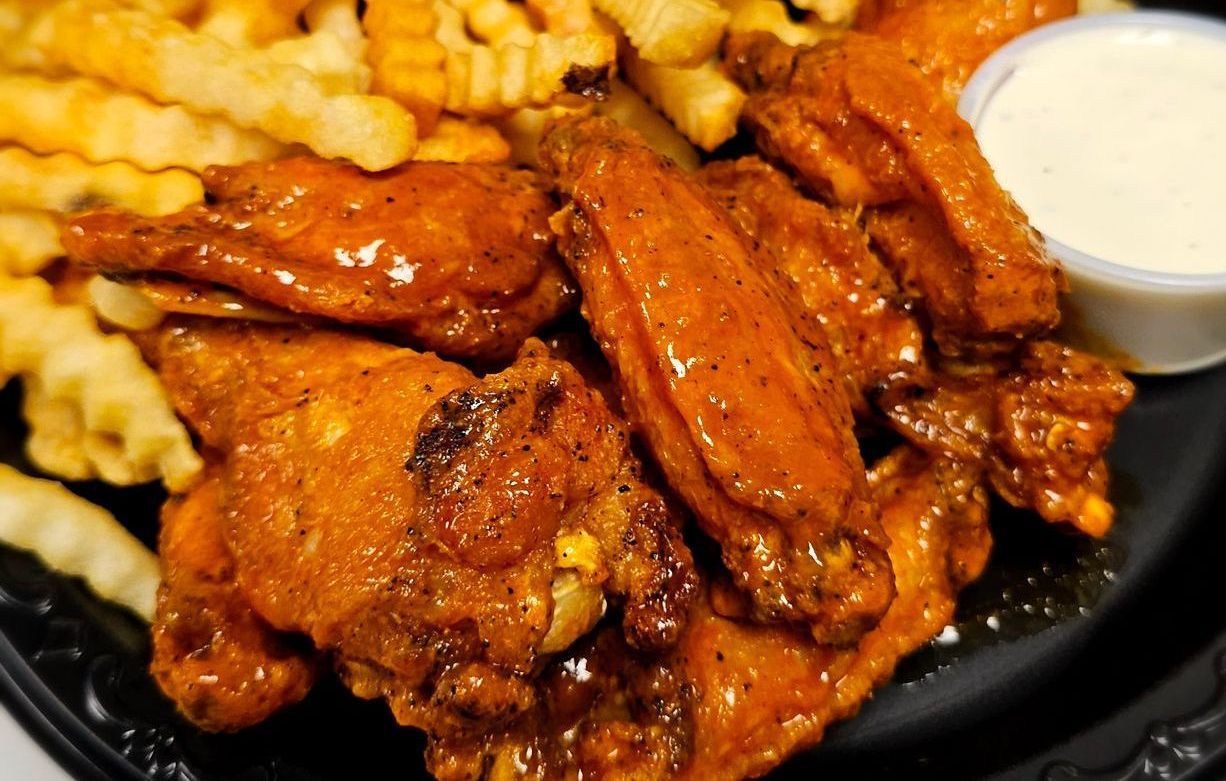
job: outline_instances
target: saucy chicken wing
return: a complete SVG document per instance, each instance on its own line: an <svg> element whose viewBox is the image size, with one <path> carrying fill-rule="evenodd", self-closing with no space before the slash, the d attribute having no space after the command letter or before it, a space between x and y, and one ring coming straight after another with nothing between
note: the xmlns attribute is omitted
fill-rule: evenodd
<svg viewBox="0 0 1226 781"><path fill-rule="evenodd" d="M856 22L857 28L896 43L909 60L940 85L954 102L978 66L997 49L1016 37L1042 24L1077 13L1077 0L862 0Z"/></svg>
<svg viewBox="0 0 1226 781"><path fill-rule="evenodd" d="M917 294L933 326L933 338L945 353L1009 351L1021 340L1049 331L1059 320L1057 296L1063 280L1023 213L997 183L974 138L971 128L894 45L859 33L812 47L790 48L768 34L750 34L730 39L728 57L733 73L752 93L742 115L764 153L794 171L810 190L846 207L881 206L883 214L895 215L892 228L906 238L910 254L899 251L903 239L891 240L869 226L887 261L905 278L904 289Z"/></svg>
<svg viewBox="0 0 1226 781"><path fill-rule="evenodd" d="M163 574L152 632L152 672L162 690L192 722L210 731L235 731L261 722L276 712L303 699L314 684L318 666L306 642L274 632L255 612L236 581L235 565L224 540L219 477L213 473L187 496L169 500L163 509L159 548Z"/></svg>
<svg viewBox="0 0 1226 781"><path fill-rule="evenodd" d="M866 407L865 395L925 372L924 338L917 322L904 307L902 297L890 272L868 248L867 240L851 214L832 209L799 193L786 175L755 156L734 160L707 164L698 174L700 181L732 215L745 232L761 243L768 253L752 253L754 259L770 258L771 264L764 274L781 273L792 283L781 288L790 312L805 312L823 328L845 380L849 396L859 413Z"/></svg>
<svg viewBox="0 0 1226 781"><path fill-rule="evenodd" d="M875 687L888 680L900 658L920 647L952 621L957 590L981 571L992 543L986 526L987 501L978 470L904 446L875 466L869 476L890 541L889 552L897 578L898 594L880 624L851 649L822 645L794 627L755 624L721 616L716 586L697 601L678 647L660 660L629 654L615 631L602 632L554 662L540 681L542 707L512 731L435 745L430 768L441 780L472 778L484 767L489 779L683 779L719 781L762 775L793 753L818 743L830 723L853 715Z"/></svg>
<svg viewBox="0 0 1226 781"><path fill-rule="evenodd" d="M987 364L959 367L957 372L934 375L931 386L887 390L877 402L897 430L919 447L968 462L983 464L997 493L1014 506L1034 508L1048 522L1066 522L1097 538L1107 533L1113 521L1113 509L1106 495L1109 474L1102 457L1113 438L1116 420L1132 399L1133 386L1120 372L1103 361L1052 342L1037 342L1026 345L1015 365L996 366Z"/></svg>
<svg viewBox="0 0 1226 781"><path fill-rule="evenodd" d="M867 488L842 379L820 333L807 345L794 334L776 286L759 272L770 260L753 256L761 252L696 181L653 152L635 133L599 118L560 126L543 143L542 158L555 173L566 204L553 221L561 250L584 291L583 311L614 370L631 420L645 438L669 482L721 546L724 562L762 620L805 621L819 639L850 642L877 623L893 596L893 580L876 511Z"/></svg>
<svg viewBox="0 0 1226 781"><path fill-rule="evenodd" d="M479 380L457 364L347 333L199 319L171 322L145 344L180 412L223 463L220 482L225 538L242 591L256 612L276 630L302 633L334 658L341 676L358 696L386 698L398 720L435 736L505 725L533 707L533 678L543 657L562 650L593 626L604 612L606 596L620 604L626 641L637 649L660 650L676 640L696 586L691 561L672 517L658 494L643 484L622 427L568 365L547 356L543 344L530 342L512 367Z"/></svg>
<svg viewBox="0 0 1226 781"><path fill-rule="evenodd" d="M249 297L300 314L401 331L419 347L459 358L510 358L530 333L574 304L576 291L555 253L547 219L554 206L540 178L531 172L493 165L410 162L386 173L370 174L352 166L308 157L233 167L210 167L204 174L207 202L174 215L154 219L112 210L90 212L71 221L63 236L67 254L76 262L119 276L136 272L172 275L229 286Z"/></svg>

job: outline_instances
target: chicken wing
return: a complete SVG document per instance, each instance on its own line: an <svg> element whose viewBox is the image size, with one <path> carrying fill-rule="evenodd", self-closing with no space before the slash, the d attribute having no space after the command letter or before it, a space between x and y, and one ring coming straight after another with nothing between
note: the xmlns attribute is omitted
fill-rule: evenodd
<svg viewBox="0 0 1226 781"><path fill-rule="evenodd" d="M997 49L1016 37L1042 24L1076 14L1077 0L862 0L856 22L857 28L896 43L910 61L941 85L953 103L978 66Z"/></svg>
<svg viewBox="0 0 1226 781"><path fill-rule="evenodd" d="M831 722L852 716L875 687L887 681L900 658L920 647L952 621L957 589L980 571L992 544L986 527L987 501L978 470L904 446L875 466L869 475L890 541L889 551L897 577L898 595L879 625L850 650L815 643L806 633L785 626L752 624L719 615L717 587L697 602L679 646L662 660L630 654L613 631L602 633L554 663L541 680L543 707L512 732L435 745L430 768L441 780L467 778L485 766L491 780L589 778L729 780L765 774L791 754L818 743Z"/></svg>
<svg viewBox="0 0 1226 781"><path fill-rule="evenodd" d="M162 690L192 722L210 731L235 731L256 724L306 696L316 679L318 666L307 644L273 631L254 611L236 581L235 565L224 541L218 475L212 474L188 496L169 500L163 510L159 549L163 572L152 633L152 672Z"/></svg>
<svg viewBox="0 0 1226 781"><path fill-rule="evenodd" d="M650 150L635 134L601 118L560 126L543 143L542 158L555 173L567 203L554 219L560 246L584 292L583 311L615 371L630 418L646 440L669 481L722 548L723 560L761 619L804 621L823 639L851 641L875 624L894 595L885 543L867 487L841 378L819 332L808 347L794 334L775 286L758 271L770 261L752 256L760 251L698 183Z"/></svg>
<svg viewBox="0 0 1226 781"><path fill-rule="evenodd" d="M1027 344L1016 364L959 367L957 373L938 374L930 387L887 390L878 402L899 432L923 449L984 465L997 492L1014 506L1034 508L1048 522L1066 522L1095 537L1105 535L1113 521L1113 509L1107 498L1108 471L1102 458L1113 437L1116 420L1132 399L1133 386L1119 371L1100 360L1050 341Z"/></svg>
<svg viewBox="0 0 1226 781"><path fill-rule="evenodd" d="M231 167L211 167L203 174L208 202L167 217L149 218L111 210L92 212L72 220L63 234L66 251L74 261L112 273L165 273L229 286L252 298L305 315L402 331L418 346L450 356L469 358L509 358L535 329L574 304L575 290L554 250L547 219L554 208L540 178L530 172L492 165L412 163L376 175L345 165L310 157Z"/></svg>
<svg viewBox="0 0 1226 781"><path fill-rule="evenodd" d="M530 341L513 367L480 380L461 366L351 334L208 319L171 323L147 347L179 409L209 449L225 458L221 486L226 539L242 590L258 614L277 630L300 632L334 657L341 675L358 696L387 698L398 720L436 734L483 730L512 721L534 704L533 677L543 657L566 648L601 617L606 595L622 605L625 637L632 647L658 651L677 638L695 586L690 556L661 497L641 482L622 427L568 365L547 356L540 342Z"/></svg>
<svg viewBox="0 0 1226 781"><path fill-rule="evenodd" d="M902 257L897 242L883 240L878 230L870 231L890 264L911 282L931 320L935 342L948 354L1010 351L1018 341L1050 330L1060 320L1057 299L1063 280L1024 214L996 181L967 124L894 45L858 33L807 48L789 48L767 33L732 37L727 60L739 81L752 91L742 116L767 156L788 166L811 190L846 207L877 206L899 209L896 223L918 250Z"/></svg>
<svg viewBox="0 0 1226 781"><path fill-rule="evenodd" d="M924 338L918 324L904 307L898 287L890 273L867 247L867 240L851 214L840 212L801 195L786 175L756 157L710 163L699 172L698 178L748 234L760 242L769 253L753 253L752 258L773 261L764 273L781 272L792 283L782 288L790 312L806 312L823 328L845 380L848 394L859 413L866 408L865 395L925 373Z"/></svg>

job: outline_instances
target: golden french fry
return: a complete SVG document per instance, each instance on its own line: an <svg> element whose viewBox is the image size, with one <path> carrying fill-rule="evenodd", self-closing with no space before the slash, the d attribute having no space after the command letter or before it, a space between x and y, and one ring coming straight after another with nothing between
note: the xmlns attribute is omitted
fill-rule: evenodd
<svg viewBox="0 0 1226 781"><path fill-rule="evenodd" d="M502 115L519 108L545 106L568 94L579 98L598 99L607 93L609 76L616 56L616 40L610 35L588 33L563 38L543 33L537 35L530 47L511 45L495 48L477 45L469 53L448 53L446 64L448 90L446 108L456 113L468 115Z"/></svg>
<svg viewBox="0 0 1226 781"><path fill-rule="evenodd" d="M477 43L469 36L463 14L457 9L444 0L433 0L432 9L436 22L434 38L447 52L458 53L470 53Z"/></svg>
<svg viewBox="0 0 1226 781"><path fill-rule="evenodd" d="M0 369L4 374L36 378L46 400L71 404L80 416L81 430L90 434L93 442L108 445L101 453L83 449L99 477L137 483L160 477L171 491L186 491L198 477L203 466L155 373L145 364L135 345L123 335L102 333L88 307L56 304L50 284L37 277L0 279Z"/></svg>
<svg viewBox="0 0 1226 781"><path fill-rule="evenodd" d="M713 150L736 133L738 118L746 97L739 87L723 74L715 62L710 61L695 69L678 69L659 65L643 60L630 51L623 59L624 76L647 100L669 118L681 133L697 146L707 151Z"/></svg>
<svg viewBox="0 0 1226 781"><path fill-rule="evenodd" d="M446 98L447 84L444 72L445 48L433 38L438 21L432 0L369 0L362 22L369 40L367 59L373 70L371 89L376 94L388 96L403 105L416 119L423 136L430 134L441 113Z"/></svg>
<svg viewBox="0 0 1226 781"><path fill-rule="evenodd" d="M106 510L79 497L57 482L30 477L7 465L0 465L0 542L32 552L53 569L83 579L88 587L103 598L126 607L147 621L152 621L160 579L159 559L134 537Z"/></svg>
<svg viewBox="0 0 1226 781"><path fill-rule="evenodd" d="M211 35L233 46L264 46L274 41L298 35L297 18L306 5L305 0L206 0L200 21L196 28L198 32Z"/></svg>
<svg viewBox="0 0 1226 781"><path fill-rule="evenodd" d="M451 4L463 13L467 27L479 40L495 47L512 44L527 47L532 45L537 31L533 27L524 7L504 0L450 0Z"/></svg>
<svg viewBox="0 0 1226 781"><path fill-rule="evenodd" d="M28 39L28 28L47 4L25 0L0 0L0 64L15 69L45 70L47 66L45 57Z"/></svg>
<svg viewBox="0 0 1226 781"><path fill-rule="evenodd" d="M593 25L593 14L590 0L527 0L525 4L529 12L546 32L561 36L575 35L590 30Z"/></svg>
<svg viewBox="0 0 1226 781"><path fill-rule="evenodd" d="M172 213L203 199L203 189L198 177L184 170L171 170L154 173L143 171L123 161L94 165L68 152L41 156L18 147L0 148L0 209L28 209L69 212L105 205L117 206L151 216Z"/></svg>
<svg viewBox="0 0 1226 781"><path fill-rule="evenodd" d="M21 210L0 212L0 271L11 276L24 276L37 273L50 264L52 260L63 255L63 248L59 240L60 226L53 214L43 211Z"/></svg>
<svg viewBox="0 0 1226 781"><path fill-rule="evenodd" d="M149 330L157 326L164 318L165 312L148 297L133 287L95 275L87 282L87 290L91 304L99 319L124 330L135 331Z"/></svg>
<svg viewBox="0 0 1226 781"><path fill-rule="evenodd" d="M698 153L686 138L678 132L668 120L653 108L639 95L624 82L616 78L611 84L609 99L596 105L595 111L637 131L651 147L661 154L671 158L684 170L695 171L700 163Z"/></svg>
<svg viewBox="0 0 1226 781"><path fill-rule="evenodd" d="M410 158L416 146L416 126L411 114L387 98L363 95L329 95L309 70L276 62L266 52L233 48L212 37L190 31L180 23L137 10L114 8L103 0L66 0L43 15L31 31L31 40L52 62L66 65L83 74L100 77L165 103L180 103L198 113L224 115L241 127L257 128L283 143L302 143L324 158L346 158L368 170L383 170Z"/></svg>
<svg viewBox="0 0 1226 781"><path fill-rule="evenodd" d="M71 152L93 162L126 161L151 172L178 166L199 171L212 164L231 165L254 160L270 160L284 153L286 147L259 131L242 129L222 118L197 116L180 106L163 106L137 94L118 92L103 83L84 78L54 80L33 74L0 73L0 141L19 144L37 153Z"/></svg>
<svg viewBox="0 0 1226 781"><path fill-rule="evenodd" d="M520 109L509 115L498 119L497 124L502 134L509 142L511 160L521 165L536 166L539 161L539 150L540 144L550 122L565 117L586 116L592 113L594 104L589 103L579 106L555 106L539 109Z"/></svg>
<svg viewBox="0 0 1226 781"><path fill-rule="evenodd" d="M160 16L183 20L195 15L204 4L204 0L127 0L127 4L142 10Z"/></svg>
<svg viewBox="0 0 1226 781"><path fill-rule="evenodd" d="M860 6L860 0L793 0L796 6L805 10L812 11L824 24L847 28L854 22Z"/></svg>
<svg viewBox="0 0 1226 781"><path fill-rule="evenodd" d="M773 34L785 43L794 46L810 45L842 33L843 29L827 25L815 18L807 19L803 22L796 22L791 19L784 3L780 0L720 0L731 14L728 26L729 33L768 32Z"/></svg>
<svg viewBox="0 0 1226 781"><path fill-rule="evenodd" d="M507 161L510 156L509 144L494 127L452 117L442 117L436 127L434 134L421 140L419 147L414 159L423 161L479 163L498 163Z"/></svg>
<svg viewBox="0 0 1226 781"><path fill-rule="evenodd" d="M1120 12L1135 10L1136 4L1130 0L1078 0L1077 14L1086 14Z"/></svg>
<svg viewBox="0 0 1226 781"><path fill-rule="evenodd" d="M281 64L298 66L312 73L321 89L327 94L338 95L365 93L370 87L372 79L371 68L364 63L362 53L330 31L322 30L308 35L285 39L268 46L264 51L271 59Z"/></svg>
<svg viewBox="0 0 1226 781"><path fill-rule="evenodd" d="M310 32L330 32L348 46L355 57L360 57L364 54L366 46L365 35L358 17L356 0L311 0L302 13Z"/></svg>
<svg viewBox="0 0 1226 781"><path fill-rule="evenodd" d="M625 32L627 38L645 61L675 67L694 67L700 65L716 52L729 19L729 13L712 0L593 0L595 7L613 19Z"/></svg>

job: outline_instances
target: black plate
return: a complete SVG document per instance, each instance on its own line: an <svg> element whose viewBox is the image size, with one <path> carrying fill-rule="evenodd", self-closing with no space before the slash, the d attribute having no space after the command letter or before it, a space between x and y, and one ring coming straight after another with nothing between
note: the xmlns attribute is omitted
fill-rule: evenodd
<svg viewBox="0 0 1226 781"><path fill-rule="evenodd" d="M910 660L854 721L835 727L821 748L785 764L776 777L854 779L1041 778L1045 781L1217 777L1226 766L1226 375L1225 368L1188 377L1143 380L1111 454L1118 525L1102 544L1065 534L1027 515L995 508L993 526L998 545L985 578L965 593L954 630ZM88 595L76 582L48 572L28 556L0 547L0 698L57 759L80 778L239 779L423 778L420 737L395 726L382 704L358 702L333 683L320 686L303 705L239 736L204 736L178 719L147 676L147 631L132 618ZM90 483L81 492L111 508L145 540L152 542L159 491L116 491ZM15 388L0 394L0 460L22 465ZM1153 3L1190 8L1197 3Z"/></svg>

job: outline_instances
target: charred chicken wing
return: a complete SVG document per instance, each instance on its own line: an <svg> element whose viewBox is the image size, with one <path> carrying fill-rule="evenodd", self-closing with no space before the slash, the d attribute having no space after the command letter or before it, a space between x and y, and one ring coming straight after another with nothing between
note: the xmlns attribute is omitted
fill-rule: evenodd
<svg viewBox="0 0 1226 781"><path fill-rule="evenodd" d="M554 250L547 219L554 207L540 179L533 173L495 165L412 163L375 175L351 166L307 157L266 163L210 168L204 174L208 202L167 217L147 218L108 209L75 218L63 235L68 254L77 262L115 274L149 271L229 286L254 299L301 314L402 331L419 347L454 357L510 358L528 335L574 303L575 290Z"/></svg>
<svg viewBox="0 0 1226 781"><path fill-rule="evenodd" d="M893 596L893 580L876 509L869 495L840 373L819 332L806 345L793 331L776 285L759 271L770 262L699 184L649 149L636 135L607 120L588 120L559 127L544 141L542 157L555 173L566 204L553 220L561 248L584 292L583 310L615 371L630 418L646 440L668 480L722 547L723 560L760 619L808 622L817 638L849 642L877 623Z"/></svg>
<svg viewBox="0 0 1226 781"><path fill-rule="evenodd" d="M889 229L869 227L885 258L904 279L904 290L916 295L932 322L934 339L945 353L1009 351L1022 339L1049 331L1058 321L1057 295L1063 281L1026 217L996 181L967 124L894 45L859 33L809 48L788 48L766 33L734 37L729 44L729 62L740 82L753 91L742 116L767 156L788 166L811 191L847 207L879 206Z"/></svg>
<svg viewBox="0 0 1226 781"><path fill-rule="evenodd" d="M568 365L547 356L540 342L530 342L513 367L480 380L456 364L350 334L204 319L171 323L147 347L182 415L199 433L206 447L224 459L220 485L226 539L239 585L253 608L272 628L306 634L318 649L332 653L342 677L359 697L386 697L399 721L441 735L505 725L533 707L533 677L545 655L562 650L594 625L604 611L606 595L622 605L625 636L634 648L658 650L676 641L694 589L691 561L662 498L642 483L622 427Z"/></svg>

